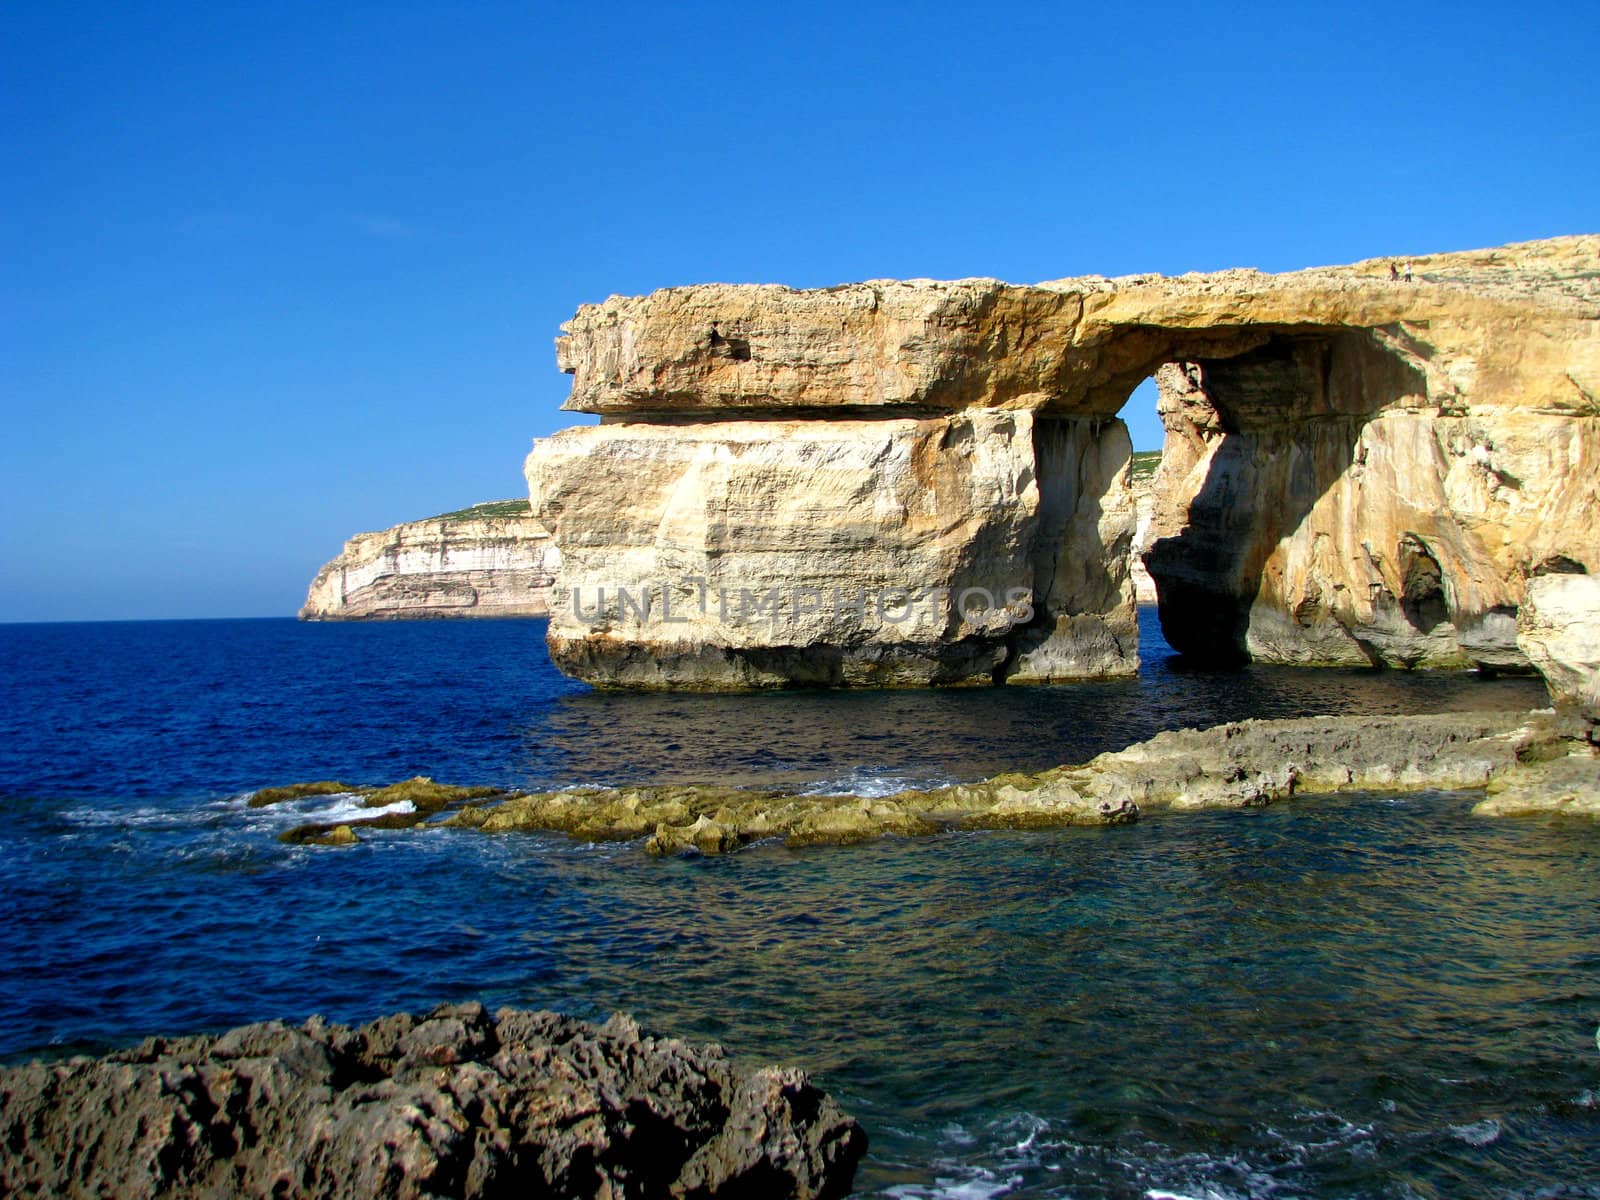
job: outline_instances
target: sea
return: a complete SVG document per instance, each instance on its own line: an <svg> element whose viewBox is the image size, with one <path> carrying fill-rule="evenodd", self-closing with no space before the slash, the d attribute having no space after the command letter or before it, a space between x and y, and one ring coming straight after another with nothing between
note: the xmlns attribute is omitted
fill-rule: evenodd
<svg viewBox="0 0 1600 1200"><path fill-rule="evenodd" d="M1223 672L1186 669L1146 612L1139 678L1059 687L673 696L596 693L550 666L541 621L314 624L269 620L0 626L0 1061L104 1051L144 1038L317 1013L345 1023L467 999L599 1017L624 1010L659 1032L722 1044L743 1061L800 1064L862 1121L872 1141L857 1193L898 1200L1010 1197L1152 1200L1274 1198L1600 1198L1600 823L1473 818L1471 793L1355 794L1234 812L1156 814L1125 828L951 834L802 850L764 842L727 857L648 858L638 843L587 845L555 835L442 830L369 832L356 847L289 847L275 836L291 824L355 812L338 796L250 810L251 789L319 778L374 785L422 774L447 782L529 788L676 781L875 794L1081 760L1168 729L1244 718L1540 707L1545 693L1533 678L1259 667Z"/></svg>

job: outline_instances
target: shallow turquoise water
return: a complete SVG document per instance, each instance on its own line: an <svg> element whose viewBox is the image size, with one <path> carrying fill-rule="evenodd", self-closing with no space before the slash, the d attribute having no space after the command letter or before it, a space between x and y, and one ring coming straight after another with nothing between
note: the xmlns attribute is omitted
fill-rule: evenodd
<svg viewBox="0 0 1600 1200"><path fill-rule="evenodd" d="M0 629L0 871L0 1053L14 1057L315 1011L346 1021L466 997L600 1015L617 1008L681 1036L719 1039L743 1056L805 1064L866 1123L874 1142L860 1185L875 1196L1234 1197L1600 1197L1600 828L1579 822L1474 820L1467 795L1343 796L1248 812L1158 816L1122 829L962 834L802 852L766 844L725 859L647 860L636 846L587 847L540 835L383 833L347 850L282 847L273 834L340 802L317 799L281 812L244 809L241 788L320 775L380 782L422 769L451 780L534 781L691 777L878 788L1087 756L1160 727L1265 712L1382 711L1537 702L1529 681L1307 672L1186 675L1159 661L1138 681L1073 689L687 699L593 696L554 676L537 657L538 623L365 627L246 623Z"/></svg>

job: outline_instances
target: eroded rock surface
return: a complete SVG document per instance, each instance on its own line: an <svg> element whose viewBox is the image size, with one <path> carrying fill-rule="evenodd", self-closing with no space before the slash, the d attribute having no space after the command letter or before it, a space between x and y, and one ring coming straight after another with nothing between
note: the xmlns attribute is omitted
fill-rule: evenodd
<svg viewBox="0 0 1600 1200"><path fill-rule="evenodd" d="M1023 287L991 280L872 282L816 291L721 285L674 289L582 307L558 342L558 362L575 377L568 409L600 414L604 423L537 442L526 466L534 509L564 557L549 639L561 667L600 685L667 687L1052 681L1128 672L1137 658L1127 560L1133 522L1119 409L1138 382L1160 370L1167 438L1147 564L1159 590L1167 640L1189 655L1300 663L1526 667L1514 630L1526 580L1553 561L1600 569L1600 238L1585 236L1415 259L1417 282L1391 282L1387 260L1276 275L1241 270L1180 277L1076 278ZM761 627L702 612L704 588L760 591L770 581L790 592L787 609ZM902 587L933 594L927 615L901 624L883 621L874 597ZM939 604L939 598L980 586L999 602L978 619ZM667 590L686 623L672 625L636 603L639 593ZM819 616L811 605L839 587L868 606ZM1025 606L1004 600L1014 587L1031 588Z"/></svg>
<svg viewBox="0 0 1600 1200"><path fill-rule="evenodd" d="M1526 598L1518 613L1518 644L1544 678L1558 711L1592 728L1600 722L1600 576L1553 572L1528 580Z"/></svg>
<svg viewBox="0 0 1600 1200"><path fill-rule="evenodd" d="M533 517L502 511L521 507L515 502L496 502L462 513L403 524L380 532L358 534L346 542L343 552L324 566L315 577L299 616L308 620L381 619L475 616L547 616L558 557L547 529Z"/></svg>
<svg viewBox="0 0 1600 1200"><path fill-rule="evenodd" d="M997 776L977 783L908 791L885 797L797 796L711 787L592 789L519 796L481 808L468 807L448 821L493 832L548 828L595 840L645 838L650 853L725 853L756 839L782 837L791 845L843 844L886 834L920 835L956 828L1034 828L1131 823L1146 809L1250 808L1317 793L1477 789L1520 772L1523 760L1557 758L1565 746L1549 716L1523 712L1358 718L1335 717L1237 722L1202 730L1171 731L1081 765ZM1600 763L1590 762L1589 788L1600 786Z"/></svg>
<svg viewBox="0 0 1600 1200"><path fill-rule="evenodd" d="M552 1014L503 1009L493 1015L471 1004L387 1017L355 1030L313 1019L299 1028L276 1022L245 1026L216 1037L156 1038L112 1055L0 1069L0 1192L10 1195L348 1198L352 1200L510 1196L653 1198L734 1196L843 1197L866 1145L862 1130L799 1070L735 1068L720 1049L651 1036L621 1016L598 1026Z"/></svg>
<svg viewBox="0 0 1600 1200"><path fill-rule="evenodd" d="M1257 807L1315 793L1488 789L1477 811L1497 815L1547 812L1600 816L1600 756L1550 711L1242 721L1200 730L1171 731L1081 764L881 797L804 794L704 785L588 787L553 792L509 793L412 781L367 796L376 805L408 786L423 796L417 811L290 830L286 840L351 845L363 827L561 832L588 841L640 841L649 854L728 853L757 840L781 839L791 846L848 844L886 835L919 836L956 829L1112 826L1133 823L1146 811Z"/></svg>
<svg viewBox="0 0 1600 1200"><path fill-rule="evenodd" d="M654 688L760 687L793 684L904 686L1092 678L1128 674L1136 670L1136 629L1127 559L1134 514L1124 478L1130 445L1122 425L1042 420L1031 412L976 409L943 416L846 421L726 421L672 426L609 424L567 430L541 442L526 466L535 509L557 528L563 566L548 639L555 662L566 672L600 685Z"/></svg>

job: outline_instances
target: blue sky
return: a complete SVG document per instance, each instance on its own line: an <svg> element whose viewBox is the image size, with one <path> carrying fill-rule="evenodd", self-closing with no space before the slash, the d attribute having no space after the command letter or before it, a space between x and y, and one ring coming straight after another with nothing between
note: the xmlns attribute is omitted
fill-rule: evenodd
<svg viewBox="0 0 1600 1200"><path fill-rule="evenodd" d="M1 620L289 615L315 571L350 534L521 491L520 465L531 438L570 424L550 340L579 303L676 284L755 281L817 286L872 277L992 275L1011 280L1252 265L1269 270L1600 230L1600 90L1592 64L1600 7L1590 3L1351 5L406 4L9 3L0 8L0 129L8 169L0 190ZM1148 411L1134 421L1137 444L1157 444Z"/></svg>

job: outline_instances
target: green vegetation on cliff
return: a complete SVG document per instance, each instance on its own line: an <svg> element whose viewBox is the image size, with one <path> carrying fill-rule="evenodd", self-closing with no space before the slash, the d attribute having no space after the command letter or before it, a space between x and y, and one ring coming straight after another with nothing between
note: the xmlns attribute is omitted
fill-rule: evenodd
<svg viewBox="0 0 1600 1200"><path fill-rule="evenodd" d="M528 498L510 499L485 502L462 509L452 511L427 519L448 521L452 522L493 518L504 518L527 517L531 515L531 507Z"/></svg>

